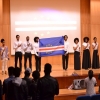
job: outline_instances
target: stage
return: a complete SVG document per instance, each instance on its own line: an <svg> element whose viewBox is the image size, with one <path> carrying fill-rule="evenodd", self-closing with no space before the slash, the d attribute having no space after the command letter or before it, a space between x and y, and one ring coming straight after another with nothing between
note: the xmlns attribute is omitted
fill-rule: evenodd
<svg viewBox="0 0 100 100"><path fill-rule="evenodd" d="M71 77L72 76L72 72L73 74L74 72L78 74L80 76L85 76L83 75L87 76L88 72L88 70L80 69L82 70L74 70L74 66L73 65L69 65L67 70L66 71L62 69L62 66L60 65L53 65L52 68L51 76L56 77L54 78L59 77ZM5 74L3 75L2 76L2 72L0 69L0 78L2 81L6 78L9 76ZM90 69L93 70L94 74L94 75L98 75L100 73L100 69ZM44 74L44 66L41 67L41 73L40 71L41 78ZM21 77L20 75L21 78L24 77L24 67L22 70ZM35 66L33 66L32 69L33 72L35 70ZM31 75L30 77L32 77Z"/></svg>

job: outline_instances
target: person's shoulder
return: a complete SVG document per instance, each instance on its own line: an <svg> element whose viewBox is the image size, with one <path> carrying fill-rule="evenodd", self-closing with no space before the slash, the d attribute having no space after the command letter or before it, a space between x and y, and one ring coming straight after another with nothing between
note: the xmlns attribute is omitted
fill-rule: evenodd
<svg viewBox="0 0 100 100"><path fill-rule="evenodd" d="M52 81L56 82L57 80L57 79L51 76L49 77L53 80Z"/></svg>

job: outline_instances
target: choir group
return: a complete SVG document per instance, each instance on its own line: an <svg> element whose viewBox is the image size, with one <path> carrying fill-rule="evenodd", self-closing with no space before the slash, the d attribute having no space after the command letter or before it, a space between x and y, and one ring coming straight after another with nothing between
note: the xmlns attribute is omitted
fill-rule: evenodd
<svg viewBox="0 0 100 100"><path fill-rule="evenodd" d="M81 54L80 52L82 47L83 47L82 65L83 70L84 69L87 69L93 67L91 68L95 69L99 68L99 55L98 53L99 45L97 41L97 38L95 37L93 38L94 42L92 44L93 52L92 61L92 65L91 63L90 50L90 46L89 39L88 37L84 37L82 46L81 48L79 41L79 39L77 38L74 39L73 51L74 49L74 70L80 70L81 68L80 57L81 59ZM20 69L22 70L22 54L24 50L24 67L26 70L27 66L27 59L29 59L29 66L31 69L32 71L32 50L34 50L35 60L36 70L40 72L41 70L41 57L39 55L39 37L35 37L34 39L34 43L33 45L30 41L30 37L28 36L27 35L26 40L23 44L21 40L20 42L20 36L18 35L16 35L16 42L15 40L13 48L15 51L15 67L19 66L18 65L17 64L19 59L19 65ZM0 47L0 53L2 64L2 74L7 73L7 62L9 59L9 52L8 48L5 44L5 40L3 39L1 39L1 43L2 45ZM68 37L66 34L64 37L64 52L65 52L63 56L62 54L62 62L63 70L67 70L68 66L69 52L69 47L70 43L68 41Z"/></svg>

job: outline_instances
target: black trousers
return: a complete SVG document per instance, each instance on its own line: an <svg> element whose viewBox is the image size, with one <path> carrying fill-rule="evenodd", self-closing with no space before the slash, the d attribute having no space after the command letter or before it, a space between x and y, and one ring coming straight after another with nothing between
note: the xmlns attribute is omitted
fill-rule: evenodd
<svg viewBox="0 0 100 100"><path fill-rule="evenodd" d="M67 70L68 66L68 64L69 54L65 55L67 56L63 55L62 56L62 61L63 69L66 70Z"/></svg>
<svg viewBox="0 0 100 100"><path fill-rule="evenodd" d="M29 59L29 66L32 71L32 56L31 52L29 53L25 52L24 59L24 67L26 70L27 64L27 59Z"/></svg>
<svg viewBox="0 0 100 100"><path fill-rule="evenodd" d="M19 58L19 66L22 72L22 52L15 52L15 67L19 67L17 66L18 60Z"/></svg>
<svg viewBox="0 0 100 100"><path fill-rule="evenodd" d="M36 70L40 72L41 70L41 57L35 55L35 62Z"/></svg>

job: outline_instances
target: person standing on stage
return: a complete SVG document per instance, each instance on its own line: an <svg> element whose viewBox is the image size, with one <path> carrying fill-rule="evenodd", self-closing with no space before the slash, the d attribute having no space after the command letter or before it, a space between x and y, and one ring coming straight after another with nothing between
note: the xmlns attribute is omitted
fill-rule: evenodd
<svg viewBox="0 0 100 100"><path fill-rule="evenodd" d="M74 40L73 50L74 48L74 70L80 70L80 49L79 40L80 39L76 38Z"/></svg>
<svg viewBox="0 0 100 100"><path fill-rule="evenodd" d="M29 59L29 66L31 69L32 71L32 56L31 51L33 50L33 46L31 42L28 40L30 40L29 36L26 37L26 41L23 45L23 48L25 53L24 58L24 67L26 70L27 59Z"/></svg>
<svg viewBox="0 0 100 100"><path fill-rule="evenodd" d="M64 52L65 52L63 56L62 54L62 58L63 70L67 70L68 66L69 53L69 42L67 41L68 37L66 34L64 37Z"/></svg>
<svg viewBox="0 0 100 100"><path fill-rule="evenodd" d="M90 50L89 38L88 37L84 37L83 41L84 39L83 48L83 56L82 67L83 69L87 69L91 67L91 61L90 56L90 52L89 48Z"/></svg>
<svg viewBox="0 0 100 100"><path fill-rule="evenodd" d="M9 55L8 48L5 44L5 40L3 39L1 39L2 46L0 48L0 52L2 63L2 74L5 74L3 73L7 74L7 62L9 58Z"/></svg>
<svg viewBox="0 0 100 100"><path fill-rule="evenodd" d="M41 69L41 57L39 55L39 37L35 37L34 40L34 45L33 46L35 55L35 59L36 71L39 71L40 73Z"/></svg>
<svg viewBox="0 0 100 100"><path fill-rule="evenodd" d="M99 54L98 53L99 45L97 41L97 38L95 37L93 38L94 42L92 44L93 51L92 62L92 68L95 69L99 68Z"/></svg>
<svg viewBox="0 0 100 100"><path fill-rule="evenodd" d="M22 41L20 41L20 36L18 35L16 35L16 41L14 43L14 47L13 47L15 50L15 67L17 67L18 60L19 58L19 65L21 72L22 70Z"/></svg>

